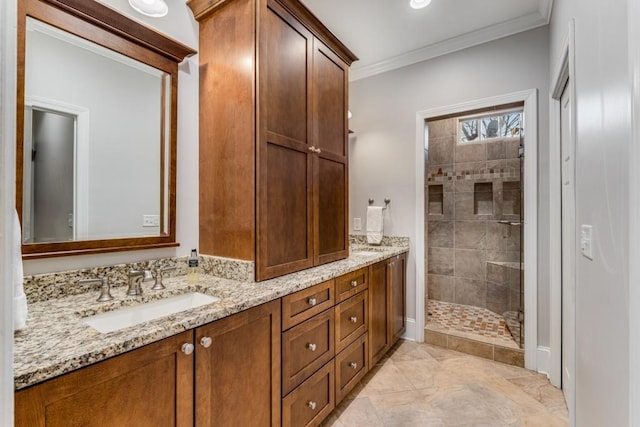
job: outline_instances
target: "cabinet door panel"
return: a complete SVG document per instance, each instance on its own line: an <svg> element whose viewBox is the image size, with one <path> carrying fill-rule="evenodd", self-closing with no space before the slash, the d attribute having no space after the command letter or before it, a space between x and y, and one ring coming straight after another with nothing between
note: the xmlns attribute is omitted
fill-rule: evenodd
<svg viewBox="0 0 640 427"><path fill-rule="evenodd" d="M369 277L369 301L370 305L369 316L370 321L369 330L370 362L369 366L372 367L379 361L386 352L390 346L390 337L389 322L390 308L389 304L390 300L389 290L387 284L387 261L382 261L371 266Z"/></svg>
<svg viewBox="0 0 640 427"><path fill-rule="evenodd" d="M391 292L391 324L392 344L398 340L406 330L406 289L405 266L405 255L398 255L389 262L389 272L388 270Z"/></svg>
<svg viewBox="0 0 640 427"><path fill-rule="evenodd" d="M262 110L265 117L267 130L303 143L308 142L309 132L309 74L310 54L313 41L312 35L299 23L277 5L271 4L267 9L264 25L265 25L263 50L265 66L263 70L265 83L264 87L263 98L266 108Z"/></svg>
<svg viewBox="0 0 640 427"><path fill-rule="evenodd" d="M346 158L347 124L348 74L348 66L320 42L316 38L314 53L314 125L315 133L314 138L317 146L326 155L332 154L341 158ZM331 108L327 108L330 104Z"/></svg>
<svg viewBox="0 0 640 427"><path fill-rule="evenodd" d="M280 422L280 301L274 301L231 316L196 329L196 426L277 426ZM212 345L206 349L199 343L204 336L212 339Z"/></svg>
<svg viewBox="0 0 640 427"><path fill-rule="evenodd" d="M318 236L317 240L318 244L318 264L331 262L345 257L348 251L347 226L347 173L346 164L318 157L318 201L317 208Z"/></svg>
<svg viewBox="0 0 640 427"><path fill-rule="evenodd" d="M179 426L191 426L193 422L193 356L184 354L180 349L183 343L194 341L191 330L59 377L15 393L15 425L19 427L114 426Z"/></svg>

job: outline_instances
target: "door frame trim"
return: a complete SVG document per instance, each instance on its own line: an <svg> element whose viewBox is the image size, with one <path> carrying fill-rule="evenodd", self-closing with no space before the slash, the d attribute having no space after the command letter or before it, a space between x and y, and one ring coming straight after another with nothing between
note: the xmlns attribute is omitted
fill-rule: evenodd
<svg viewBox="0 0 640 427"><path fill-rule="evenodd" d="M562 281L561 190L561 109L560 98L568 81L571 109L571 144L576 147L576 99L575 76L575 23L573 19L569 21L569 27L563 43L557 67L552 76L552 89L549 100L550 118L549 171L550 216L549 243L550 325L550 364L549 377L552 384L557 387L561 387L562 375ZM567 404L571 421L571 425L575 425L575 358L573 364L573 374L570 400ZM575 343L575 306L573 322L574 328L573 335Z"/></svg>
<svg viewBox="0 0 640 427"><path fill-rule="evenodd" d="M524 102L524 117L527 140L525 144L525 170L524 174L525 204L524 244L525 260L525 326L525 368L538 371L537 350L538 343L537 336L537 211L538 116L537 88L528 90L431 109L416 112L416 241L416 325L416 340L424 343L424 332L426 304L425 245L425 200L425 151L428 151L428 128L425 122L430 118L516 102Z"/></svg>
<svg viewBox="0 0 640 427"><path fill-rule="evenodd" d="M631 97L631 142L629 148L629 269L629 402L638 402L640 398L640 366L634 362L640 359L640 338L637 333L640 328L640 289L637 285L640 281L640 265L632 260L640 260L640 225L636 219L640 217L640 56L640 29L636 24L640 19L640 4L634 0L628 0L628 33L629 65ZM630 426L640 426L640 406L631 404L629 411Z"/></svg>

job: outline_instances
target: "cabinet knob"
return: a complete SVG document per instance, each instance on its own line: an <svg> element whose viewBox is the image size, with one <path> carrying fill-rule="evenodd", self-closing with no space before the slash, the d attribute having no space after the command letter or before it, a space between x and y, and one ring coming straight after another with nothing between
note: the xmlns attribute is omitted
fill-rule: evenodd
<svg viewBox="0 0 640 427"><path fill-rule="evenodd" d="M309 149L309 151L314 152L316 152L316 150L315 146L311 146L307 149Z"/></svg>
<svg viewBox="0 0 640 427"><path fill-rule="evenodd" d="M357 287L358 285L358 284L357 280L352 280L351 282L351 286L353 287Z"/></svg>
<svg viewBox="0 0 640 427"><path fill-rule="evenodd" d="M202 337L200 341L200 345L205 348L209 348L212 344L212 338L208 337Z"/></svg>
<svg viewBox="0 0 640 427"><path fill-rule="evenodd" d="M316 402L312 401L308 401L307 404L307 405L311 410L315 410L317 405Z"/></svg>
<svg viewBox="0 0 640 427"><path fill-rule="evenodd" d="M316 153L320 154L321 153L321 149L320 148L316 148L315 151Z"/></svg>
<svg viewBox="0 0 640 427"><path fill-rule="evenodd" d="M195 346L191 343L184 343L181 348L181 350L184 354L189 355L190 355L194 352Z"/></svg>
<svg viewBox="0 0 640 427"><path fill-rule="evenodd" d="M356 316L352 316L349 318L350 322L355 323L357 323L358 319Z"/></svg>
<svg viewBox="0 0 640 427"><path fill-rule="evenodd" d="M317 303L317 299L312 297L308 299L308 304L311 306L315 306Z"/></svg>
<svg viewBox="0 0 640 427"><path fill-rule="evenodd" d="M349 367L355 370L356 368L357 370L358 364L355 362L350 362L349 365Z"/></svg>
<svg viewBox="0 0 640 427"><path fill-rule="evenodd" d="M308 343L307 345L307 349L308 349L313 352L316 351L317 345L314 343Z"/></svg>

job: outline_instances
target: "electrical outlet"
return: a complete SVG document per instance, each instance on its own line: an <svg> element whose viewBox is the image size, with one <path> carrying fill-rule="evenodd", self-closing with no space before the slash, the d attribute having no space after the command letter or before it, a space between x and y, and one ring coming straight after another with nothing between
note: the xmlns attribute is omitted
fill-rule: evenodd
<svg viewBox="0 0 640 427"><path fill-rule="evenodd" d="M160 216L158 215L143 215L143 227L159 227L160 225Z"/></svg>
<svg viewBox="0 0 640 427"><path fill-rule="evenodd" d="M581 227L581 237L580 242L582 255L591 260L593 260L593 248L594 244L593 239L593 229L592 225L586 225L582 224Z"/></svg>
<svg viewBox="0 0 640 427"><path fill-rule="evenodd" d="M354 231L361 231L362 229L362 227L361 218L354 218L353 221L353 227Z"/></svg>

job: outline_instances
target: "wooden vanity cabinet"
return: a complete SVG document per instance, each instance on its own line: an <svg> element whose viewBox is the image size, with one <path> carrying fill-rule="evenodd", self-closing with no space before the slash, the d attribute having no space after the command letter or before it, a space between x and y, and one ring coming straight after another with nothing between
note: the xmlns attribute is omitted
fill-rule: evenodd
<svg viewBox="0 0 640 427"><path fill-rule="evenodd" d="M256 261L256 280L263 280L348 257L348 172L347 149L348 67L356 57L343 45L297 0L190 0L188 4L200 24L200 249L203 254Z"/></svg>
<svg viewBox="0 0 640 427"><path fill-rule="evenodd" d="M393 346L406 330L406 254L401 254L370 266L369 277L369 362L371 367L375 366L389 349Z"/></svg>
<svg viewBox="0 0 640 427"><path fill-rule="evenodd" d="M15 396L15 425L19 427L116 426L156 427L225 426L281 426L280 369L280 341L281 337L280 300L276 300L179 334L17 392Z"/></svg>
<svg viewBox="0 0 640 427"><path fill-rule="evenodd" d="M187 331L76 371L55 378L15 393L15 427L117 426L156 427L163 426L189 427L193 425L193 361L194 355L182 352L182 345L193 343L193 331Z"/></svg>
<svg viewBox="0 0 640 427"><path fill-rule="evenodd" d="M280 426L280 363L281 359L280 346L280 301L276 300L250 309L195 329L195 373L195 423L196 427L213 426Z"/></svg>

